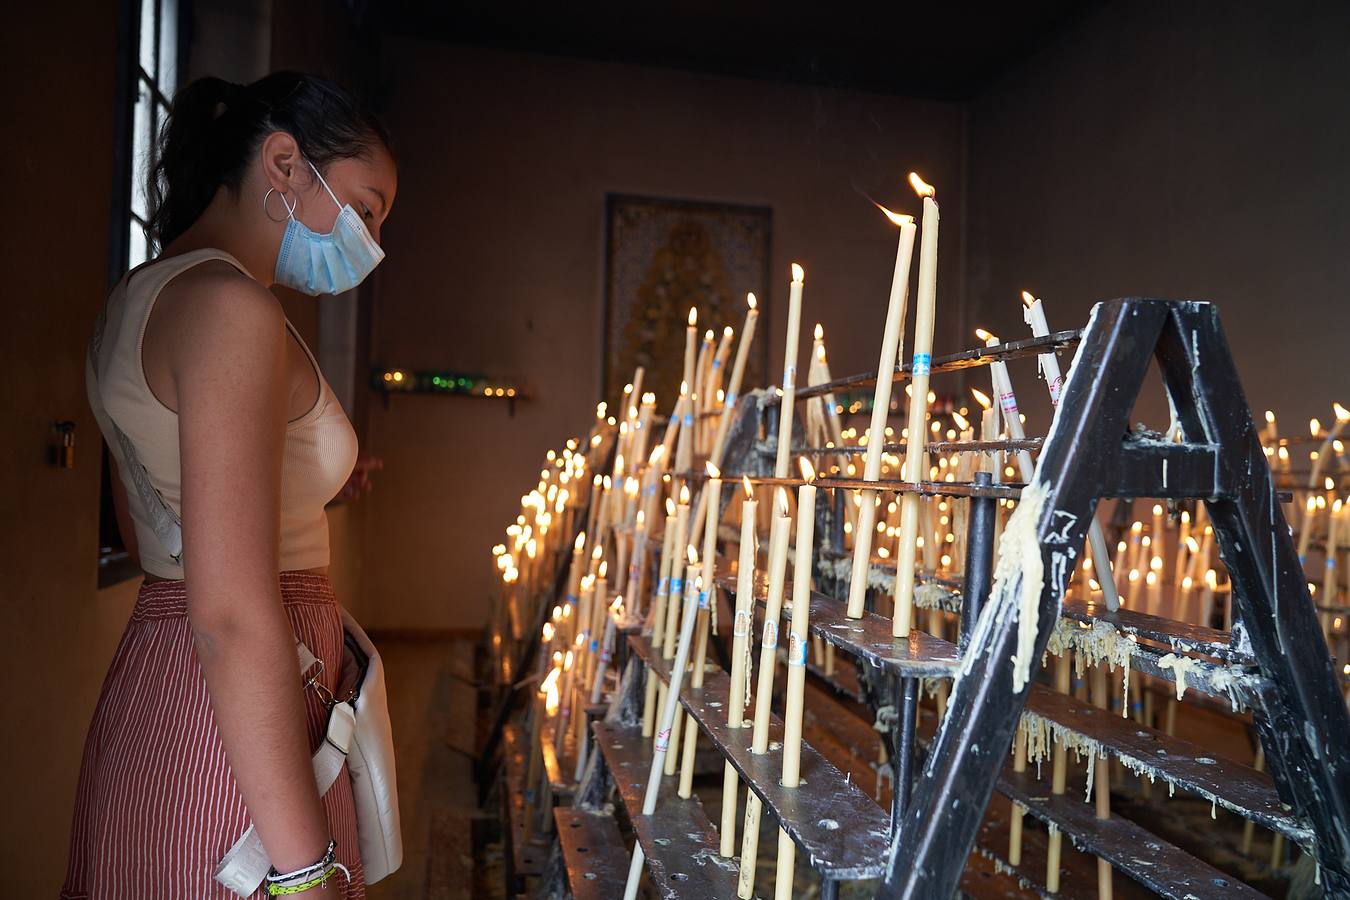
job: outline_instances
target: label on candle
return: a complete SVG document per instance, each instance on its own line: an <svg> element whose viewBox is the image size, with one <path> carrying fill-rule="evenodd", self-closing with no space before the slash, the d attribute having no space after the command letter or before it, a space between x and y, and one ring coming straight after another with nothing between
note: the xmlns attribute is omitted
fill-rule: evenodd
<svg viewBox="0 0 1350 900"><path fill-rule="evenodd" d="M686 412L683 417L683 426L688 427L692 426L694 421L694 417L692 413Z"/></svg>
<svg viewBox="0 0 1350 900"><path fill-rule="evenodd" d="M607 663L611 658L611 652L607 649L602 650L600 654L600 661L603 663Z"/></svg>
<svg viewBox="0 0 1350 900"><path fill-rule="evenodd" d="M749 635L751 630L752 615L749 610L737 610L734 617L733 632L733 637L745 637Z"/></svg>
<svg viewBox="0 0 1350 900"><path fill-rule="evenodd" d="M1012 391L1000 394L1000 403L1006 414L1014 416L1018 414L1018 408L1015 395Z"/></svg>
<svg viewBox="0 0 1350 900"><path fill-rule="evenodd" d="M677 596L682 595L683 589L683 579L679 578L672 578L670 584L670 593Z"/></svg>
<svg viewBox="0 0 1350 900"><path fill-rule="evenodd" d="M658 734L654 743L654 751L661 753L666 752L669 746L669 740L671 729L667 728L661 730Z"/></svg>
<svg viewBox="0 0 1350 900"><path fill-rule="evenodd" d="M796 365L792 363L788 363L784 368L783 381L783 387L784 391L789 391L794 389L795 383Z"/></svg>
<svg viewBox="0 0 1350 900"><path fill-rule="evenodd" d="M670 580L669 575L660 579L660 581L657 592L659 597L668 595L670 587Z"/></svg>
<svg viewBox="0 0 1350 900"><path fill-rule="evenodd" d="M1063 384L1063 375L1057 377L1049 383L1049 389L1052 406L1058 406L1061 391Z"/></svg>
<svg viewBox="0 0 1350 900"><path fill-rule="evenodd" d="M777 623L772 621L766 621L763 632L762 643L764 649L772 650L776 648L777 644Z"/></svg>
<svg viewBox="0 0 1350 900"><path fill-rule="evenodd" d="M722 362L720 357L714 359L712 363L712 368L715 370L720 369Z"/></svg>
<svg viewBox="0 0 1350 900"><path fill-rule="evenodd" d="M569 594L565 596L565 602L569 605L575 606L577 602L577 596Z"/></svg>
<svg viewBox="0 0 1350 900"><path fill-rule="evenodd" d="M913 355L912 366L912 375L916 376L930 374L931 368L931 354L927 353L917 353Z"/></svg>
<svg viewBox="0 0 1350 900"><path fill-rule="evenodd" d="M789 634L789 645L787 659L789 665L804 666L806 662L807 650L807 645L802 637L794 631Z"/></svg>
<svg viewBox="0 0 1350 900"><path fill-rule="evenodd" d="M728 407L734 407L737 397L737 393L733 391L729 391L725 394L724 405Z"/></svg>
<svg viewBox="0 0 1350 900"><path fill-rule="evenodd" d="M597 650L599 645L597 640L593 639L589 642L590 652L595 653Z"/></svg>
<svg viewBox="0 0 1350 900"><path fill-rule="evenodd" d="M700 609L709 609L709 595L707 591L698 591L698 605Z"/></svg>

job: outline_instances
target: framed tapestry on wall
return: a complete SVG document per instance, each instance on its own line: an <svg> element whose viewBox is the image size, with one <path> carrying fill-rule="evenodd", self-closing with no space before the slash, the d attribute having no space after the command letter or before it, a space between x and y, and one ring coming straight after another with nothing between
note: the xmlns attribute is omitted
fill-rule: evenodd
<svg viewBox="0 0 1350 900"><path fill-rule="evenodd" d="M689 308L698 307L699 334L712 330L719 340L724 326L736 328L738 342L745 317L747 292L754 292L759 300L759 320L743 383L743 391L766 384L770 299L768 295L772 209L752 206L611 194L606 197L606 265L602 395L613 406L620 398L637 365L646 368L643 390L656 392L658 411L668 415L679 393Z"/></svg>

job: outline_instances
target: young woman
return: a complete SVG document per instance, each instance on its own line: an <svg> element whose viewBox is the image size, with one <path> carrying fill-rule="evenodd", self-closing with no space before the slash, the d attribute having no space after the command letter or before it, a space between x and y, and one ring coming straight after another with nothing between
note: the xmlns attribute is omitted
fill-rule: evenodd
<svg viewBox="0 0 1350 900"><path fill-rule="evenodd" d="M384 256L377 241L395 196L396 169L382 127L338 87L311 76L278 72L245 87L209 77L192 83L176 96L150 178L150 236L162 253L121 279L98 319L85 368L89 398L114 460L119 524L146 575L93 716L80 777L63 898L153 898L189 900L238 896L214 877L221 861L251 825L273 867L254 895L310 893L347 898L365 897L351 786L345 768L321 797L310 757L324 738L328 712L310 679L335 692L342 667L342 628L327 570L330 555L324 505L343 488L357 455L355 433L310 353L268 287L276 282L314 295L344 292L359 283ZM301 678L297 638L320 659Z"/></svg>

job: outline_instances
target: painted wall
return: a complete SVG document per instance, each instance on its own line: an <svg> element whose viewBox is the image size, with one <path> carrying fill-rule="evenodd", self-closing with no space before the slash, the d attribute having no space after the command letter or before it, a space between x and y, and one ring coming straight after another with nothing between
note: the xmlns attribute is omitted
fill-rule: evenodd
<svg viewBox="0 0 1350 900"><path fill-rule="evenodd" d="M972 107L969 295L974 315L993 329L1023 336L1017 292L1028 287L1044 298L1053 328L1084 323L1092 302L1124 295L1216 300L1253 409L1274 408L1285 432L1306 430L1309 415L1331 418L1330 401L1350 399L1350 371L1345 364L1350 323L1350 117L1350 9L1341 3L1205 4L1148 2L1101 5L1045 51L1006 76ZM1032 413L1044 428L1042 386L1032 384L1033 364L1015 364L1014 377L1037 402ZM1168 425L1160 388L1141 409L1152 428Z"/></svg>
<svg viewBox="0 0 1350 900"><path fill-rule="evenodd" d="M364 612L375 627L477 627L485 620L492 573L489 549L516 514L518 499L535 481L545 450L590 426L600 381L604 204L608 191L772 206L774 212L769 315L770 372L782 372L788 263L800 260L807 272L801 351L809 349L812 323L824 322L833 367L841 374L874 366L898 235L862 193L904 211L919 207L903 178L914 168L937 186L944 210L938 349L952 348L960 316L964 117L957 105L459 47L401 38L385 44L390 116L400 162L399 198L383 234L388 256L379 271L372 340L375 361L415 368L445 367L522 377L533 395L511 418L504 404L452 397L402 396L369 405L369 448L387 461L371 500L365 544Z"/></svg>

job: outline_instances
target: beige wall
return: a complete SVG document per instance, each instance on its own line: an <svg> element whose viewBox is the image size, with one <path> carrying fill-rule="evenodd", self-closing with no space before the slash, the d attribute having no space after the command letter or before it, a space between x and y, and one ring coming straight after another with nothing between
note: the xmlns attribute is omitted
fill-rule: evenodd
<svg viewBox="0 0 1350 900"><path fill-rule="evenodd" d="M949 348L960 313L963 112L957 105L538 56L517 55L400 38L386 45L392 125L400 162L399 198L384 233L388 257L379 271L372 341L376 361L414 368L444 367L524 377L533 397L512 418L503 404L455 397L399 396L370 404L368 448L387 462L370 503L365 546L365 614L376 627L473 627L484 621L491 578L490 548L516 513L517 498L533 484L545 450L588 426L598 396L605 194L612 191L772 206L771 320L769 372L781 372L788 263L797 259L808 269L802 347L809 348L811 323L823 321L837 372L874 367L897 235L860 192L907 210L918 206L902 179L912 167L937 185L944 212L941 288L944 308L938 346Z"/></svg>
<svg viewBox="0 0 1350 900"><path fill-rule="evenodd" d="M4 161L10 210L0 258L6 277L6 327L0 330L0 497L0 576L3 580L0 620L4 643L0 717L8 737L0 751L0 795L6 799L0 822L0 862L7 896L54 896L63 878L76 775L93 706L134 597L134 590L96 591L100 437L83 392L83 355L90 328L106 289L112 166L115 3L85 2L76 4L36 4L11 15L7 60L28 87L6 91ZM59 470L46 462L53 420L76 421L76 468ZM52 65L52 37L61 35L60 66Z"/></svg>
<svg viewBox="0 0 1350 900"><path fill-rule="evenodd" d="M1053 327L1082 324L1093 301L1124 295L1216 300L1254 410L1275 409L1285 431L1306 429L1309 415L1330 419L1330 401L1350 399L1350 375L1345 362L1350 331L1350 127L1350 10L1343 3L1209 4L1143 2L1101 5L1046 50L1009 75L972 107L969 290L972 310L992 328L1023 335L1017 291L1028 286L1044 297ZM1148 423L1155 428L1168 424L1160 389L1147 398ZM1031 383L1033 365L1023 362L1012 374L1039 401L1044 389ZM1032 410L1044 428L1044 403Z"/></svg>

